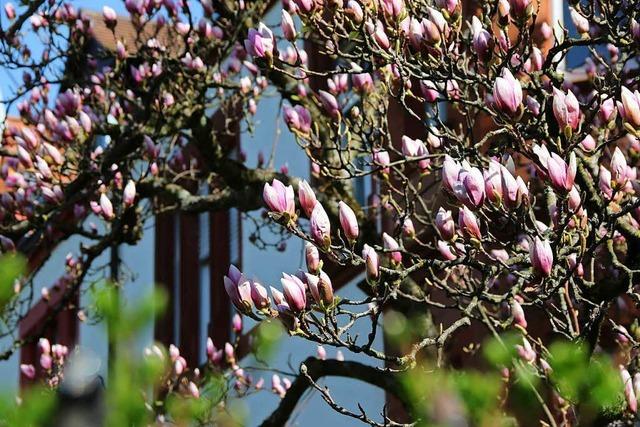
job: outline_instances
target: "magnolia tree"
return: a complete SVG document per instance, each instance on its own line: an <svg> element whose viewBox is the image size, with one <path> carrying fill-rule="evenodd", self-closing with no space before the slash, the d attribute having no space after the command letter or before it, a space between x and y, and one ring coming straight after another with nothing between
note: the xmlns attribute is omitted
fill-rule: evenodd
<svg viewBox="0 0 640 427"><path fill-rule="evenodd" d="M259 283L231 265L223 283L237 313L232 326L238 338L217 350L209 340L206 365L188 366L177 347L148 349L143 359L156 361L156 377L132 396L140 407L139 423L174 421L185 414L166 402L203 402L194 417L202 423L228 422L225 401L259 392L280 395L280 403L262 425L284 426L305 391L316 389L331 410L372 425L533 422L551 425L633 422L640 385L638 360L637 286L640 263L640 187L636 170L640 149L640 10L633 0L572 0L565 22L543 22L539 4L526 0L461 2L456 0L291 0L278 4L265 0L125 0L124 5L137 35L123 39L118 31L123 22L109 6L92 16L61 0L25 0L19 5L5 4L1 35L0 63L23 76L3 97L10 111L18 110L24 126L5 126L2 148L1 242L3 251L27 254L78 234L88 241L68 258L51 285L65 289L59 310L71 301L106 249L140 240L145 219L158 212L202 212L236 208L289 239L305 241L306 272L291 264L278 284ZM255 168L244 162L233 137L250 129L262 97L276 92L282 99L282 117L311 164L311 183L272 167L274 162L261 158ZM255 373L242 364L242 315L268 325L281 324L293 337L319 344L318 352L288 374ZM3 293L2 359L10 357L28 339L13 339L20 320L39 297L30 289L38 264ZM357 379L385 390L389 404L372 414L335 400L320 380L327 375ZM40 339L40 366L20 366L27 377L42 369L51 389L59 384L68 350ZM363 300L342 299L330 275L342 268L366 271ZM98 19L113 32L115 50L86 50ZM472 355L474 370L453 369L451 345L460 335L468 338L454 351ZM357 179L371 179L373 192L365 204L358 203L352 188ZM280 29L262 22L269 8L281 9ZM578 70L567 69L566 56L576 53L586 58ZM326 359L327 348L339 350L337 359ZM385 332L387 346L376 345ZM87 317L95 307L81 307Z"/></svg>

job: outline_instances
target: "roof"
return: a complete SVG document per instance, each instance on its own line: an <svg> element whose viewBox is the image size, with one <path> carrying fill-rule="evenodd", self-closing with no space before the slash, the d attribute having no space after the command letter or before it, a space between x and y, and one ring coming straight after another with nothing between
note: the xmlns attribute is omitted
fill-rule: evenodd
<svg viewBox="0 0 640 427"><path fill-rule="evenodd" d="M170 34L168 26L158 27L155 22L146 22L143 26L141 30L137 29L133 22L129 17L117 16L116 25L113 31L107 26L101 13L94 11L86 10L82 13L91 20L91 28L93 39L102 47L110 51L115 51L117 41L121 40L125 45L130 53L135 53L138 47L153 38L157 39L164 45L168 47L172 46L176 47L182 45L180 38L175 35Z"/></svg>

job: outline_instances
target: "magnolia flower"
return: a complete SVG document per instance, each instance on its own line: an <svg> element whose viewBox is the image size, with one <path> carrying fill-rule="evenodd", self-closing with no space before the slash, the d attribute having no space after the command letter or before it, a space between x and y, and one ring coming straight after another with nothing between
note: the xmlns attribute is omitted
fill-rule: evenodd
<svg viewBox="0 0 640 427"><path fill-rule="evenodd" d="M567 94L554 87L553 90L553 112L557 122L563 132L568 132L577 130L580 120L580 106L575 96L570 89Z"/></svg>
<svg viewBox="0 0 640 427"><path fill-rule="evenodd" d="M323 90L319 90L318 93L319 99L322 104L324 108L332 117L337 119L340 115L340 108L337 100L334 95L330 93Z"/></svg>
<svg viewBox="0 0 640 427"><path fill-rule="evenodd" d="M415 229L412 219L408 217L404 219L402 226L403 235L406 237L411 238L415 237L416 232Z"/></svg>
<svg viewBox="0 0 640 427"><path fill-rule="evenodd" d="M617 103L620 114L624 121L632 127L637 129L640 128L640 93L637 89L634 93L626 87L622 85L621 92L621 103L619 100Z"/></svg>
<svg viewBox="0 0 640 427"><path fill-rule="evenodd" d="M462 188L464 191L464 198L467 200L461 200L469 203L472 207L479 207L483 203L485 196L485 185L483 175L481 171L477 168L473 167L466 170L462 170L458 177L462 184Z"/></svg>
<svg viewBox="0 0 640 427"><path fill-rule="evenodd" d="M405 11L405 7L404 0L380 0L380 5L382 9L385 14L394 18L399 18Z"/></svg>
<svg viewBox="0 0 640 427"><path fill-rule="evenodd" d="M520 83L507 68L504 68L500 77L497 78L494 84L493 91L493 95L495 103L499 110L506 114L515 115L519 110L523 100L522 88Z"/></svg>
<svg viewBox="0 0 640 427"><path fill-rule="evenodd" d="M231 301L234 305L241 313L246 314L250 313L253 308L251 283L244 276L234 265L230 265L228 272L223 278L224 287Z"/></svg>
<svg viewBox="0 0 640 427"><path fill-rule="evenodd" d="M300 105L296 105L295 107L291 107L286 105L283 108L283 112L285 121L291 130L298 131L305 134L309 133L311 126L311 116L309 111L304 107Z"/></svg>
<svg viewBox="0 0 640 427"><path fill-rule="evenodd" d="M263 191L263 199L272 212L280 214L287 214L291 218L295 217L295 204L293 187L290 185L285 187L283 183L276 178L274 178L271 185L266 182Z"/></svg>
<svg viewBox="0 0 640 427"><path fill-rule="evenodd" d="M310 218L312 212L317 202L316 196L313 190L307 181L303 179L300 183L298 189L298 195L301 207L306 216Z"/></svg>
<svg viewBox="0 0 640 427"><path fill-rule="evenodd" d="M355 90L364 93L369 92L373 89L374 85L373 79L370 73L360 73L352 75L352 82Z"/></svg>
<svg viewBox="0 0 640 427"><path fill-rule="evenodd" d="M401 248L400 247L396 240L388 234L385 231L382 236L383 242L383 246L386 251L392 251L387 253L392 262L399 264L402 262L402 253L397 250Z"/></svg>
<svg viewBox="0 0 640 427"><path fill-rule="evenodd" d="M627 174L628 168L626 159L624 155L620 149L616 147L613 154L611 158L610 166L611 174L611 181L615 184L617 188L622 188L626 184L627 180Z"/></svg>
<svg viewBox="0 0 640 427"><path fill-rule="evenodd" d="M347 204L340 200L339 205L339 217L341 225L342 230L344 234L348 241L353 242L357 239L359 234L359 230L357 218L354 212Z"/></svg>
<svg viewBox="0 0 640 427"><path fill-rule="evenodd" d="M12 3L8 2L7 2L4 7L5 13L7 17L8 20L12 20L15 19L16 15L16 12L14 7Z"/></svg>
<svg viewBox="0 0 640 427"><path fill-rule="evenodd" d="M532 7L531 0L509 0L510 7L510 11L516 16L521 18L524 17L528 17L532 11Z"/></svg>
<svg viewBox="0 0 640 427"><path fill-rule="evenodd" d="M309 272L314 274L318 273L321 267L321 262L319 252L316 246L309 242L307 242L305 246L305 256L307 268Z"/></svg>
<svg viewBox="0 0 640 427"><path fill-rule="evenodd" d="M444 208L440 207L436 215L435 220L435 224L438 231L440 235L443 239L447 241L452 240L455 234L455 224L453 220L451 211L446 211Z"/></svg>
<svg viewBox="0 0 640 427"><path fill-rule="evenodd" d="M573 186L577 169L575 153L572 152L569 159L569 165L559 156L555 153L552 153L547 162L547 172L555 189L562 191L570 191Z"/></svg>
<svg viewBox="0 0 640 427"><path fill-rule="evenodd" d="M362 257L365 261L367 280L370 284L374 284L377 280L379 276L379 259L378 255L372 247L366 244L364 244L362 252Z"/></svg>
<svg viewBox="0 0 640 427"><path fill-rule="evenodd" d="M310 292L313 298L317 303L326 307L330 306L333 302L333 289L331 281L327 274L322 270L318 276L312 274L306 273L306 277Z"/></svg>
<svg viewBox="0 0 640 427"><path fill-rule="evenodd" d="M102 12L103 14L103 18L108 28L114 28L117 22L117 16L116 12L110 7L108 6L103 6Z"/></svg>
<svg viewBox="0 0 640 427"><path fill-rule="evenodd" d="M626 399L628 407L631 412L636 413L637 411L637 398L636 394L634 390L633 383L632 379L628 371L624 366L620 365L619 367L621 378L623 383L625 399Z"/></svg>
<svg viewBox="0 0 640 427"><path fill-rule="evenodd" d="M331 244L330 227L330 221L322 205L318 201L313 210L310 219L310 233L315 242L324 249L328 249Z"/></svg>
<svg viewBox="0 0 640 427"><path fill-rule="evenodd" d="M570 11L571 19L575 26L579 34L588 34L589 30L589 20L578 12L575 8L571 8Z"/></svg>
<svg viewBox="0 0 640 427"><path fill-rule="evenodd" d="M418 158L427 156L429 154L424 142L418 139L412 139L405 135L402 138L402 152L404 156L409 157L418 157ZM418 166L420 170L424 171L428 168L430 164L430 160L427 158L423 158L418 161Z"/></svg>
<svg viewBox="0 0 640 427"><path fill-rule="evenodd" d="M449 192L453 192L455 187L458 182L458 176L461 170L461 164L446 154L443 162L442 169L442 183L445 189L449 191Z"/></svg>
<svg viewBox="0 0 640 427"><path fill-rule="evenodd" d="M483 171L486 198L487 197L493 204L500 204L503 196L502 180L501 167L503 166L494 159L491 159L488 170Z"/></svg>
<svg viewBox="0 0 640 427"><path fill-rule="evenodd" d="M115 215L114 214L113 206L110 199L108 197L105 193L101 193L99 201L99 204L101 211L102 216L106 219L109 220L113 219Z"/></svg>
<svg viewBox="0 0 640 427"><path fill-rule="evenodd" d="M20 370L21 372L26 378L31 380L35 378L36 374L36 372L35 367L31 364L21 364L20 366Z"/></svg>
<svg viewBox="0 0 640 427"><path fill-rule="evenodd" d="M479 240L481 240L482 236L477 218L473 212L463 205L459 211L458 222L458 226L465 236Z"/></svg>
<svg viewBox="0 0 640 427"><path fill-rule="evenodd" d="M284 9L282 9L281 16L281 27L283 34L287 40L292 41L296 40L296 31L294 23L292 18L290 14Z"/></svg>
<svg viewBox="0 0 640 427"><path fill-rule="evenodd" d="M358 1L354 0L349 0L345 8L345 13L353 19L357 23L361 23L364 18L364 13Z"/></svg>
<svg viewBox="0 0 640 427"><path fill-rule="evenodd" d="M390 161L390 157L388 152L384 150L375 150L373 156L373 160L375 164L382 167L382 174L388 175L390 171L389 167Z"/></svg>
<svg viewBox="0 0 640 427"><path fill-rule="evenodd" d="M125 206L132 206L134 202L136 195L136 188L135 183L133 180L129 180L126 185L123 192L123 202Z"/></svg>
<svg viewBox="0 0 640 427"><path fill-rule="evenodd" d="M306 306L306 296L304 283L296 276L283 273L283 277L281 279L281 283L283 287L283 295L290 309L295 312L299 312L304 310Z"/></svg>
<svg viewBox="0 0 640 427"><path fill-rule="evenodd" d="M511 303L511 313L514 319L514 324L521 326L523 329L527 329L527 323L524 312L520 303L520 297L516 296Z"/></svg>
<svg viewBox="0 0 640 427"><path fill-rule="evenodd" d="M263 310L267 309L270 305L270 300L266 288L256 281L251 279L250 283L251 295L251 299L257 310Z"/></svg>
<svg viewBox="0 0 640 427"><path fill-rule="evenodd" d="M267 58L269 59L273 57L274 49L274 37L272 32L265 24L261 22L257 29L249 29L248 38L244 41L244 45L247 52L251 55L258 58Z"/></svg>
<svg viewBox="0 0 640 427"><path fill-rule="evenodd" d="M472 18L472 27L473 37L472 41L473 47L475 51L478 55L481 61L487 61L491 56L493 48L494 43L493 39L491 35L482 25L479 19L475 15Z"/></svg>
<svg viewBox="0 0 640 427"><path fill-rule="evenodd" d="M531 244L530 242L529 248L531 264L535 271L545 277L550 275L552 269L554 258L552 249L548 240L541 240L537 235Z"/></svg>

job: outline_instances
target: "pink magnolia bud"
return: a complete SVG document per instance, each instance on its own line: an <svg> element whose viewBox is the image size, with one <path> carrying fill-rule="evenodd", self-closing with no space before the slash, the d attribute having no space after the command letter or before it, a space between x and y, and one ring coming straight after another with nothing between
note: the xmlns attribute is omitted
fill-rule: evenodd
<svg viewBox="0 0 640 427"><path fill-rule="evenodd" d="M359 24L363 21L364 17L364 13L362 8L359 3L355 0L349 0L345 8L345 13L350 16L352 20Z"/></svg>
<svg viewBox="0 0 640 427"><path fill-rule="evenodd" d="M35 367L31 364L21 364L20 366L20 370L21 372L26 378L31 380L35 378L36 374L36 372Z"/></svg>
<svg viewBox="0 0 640 427"><path fill-rule="evenodd" d="M461 170L461 165L447 154L445 154L445 158L442 167L442 183L445 189L450 192L454 192L454 187L458 184L458 176Z"/></svg>
<svg viewBox="0 0 640 427"><path fill-rule="evenodd" d="M531 0L509 0L510 6L510 10L512 14L519 18L525 18L530 16L532 11L532 5Z"/></svg>
<svg viewBox="0 0 640 427"><path fill-rule="evenodd" d="M299 185L298 190L298 195L301 207L306 216L310 218L312 212L317 202L316 196L313 190L309 184L306 180L302 180Z"/></svg>
<svg viewBox="0 0 640 427"><path fill-rule="evenodd" d="M466 171L461 172L459 177L462 181L464 192L468 201L473 207L480 207L484 201L485 193L485 184L482 172L477 168L473 167Z"/></svg>
<svg viewBox="0 0 640 427"><path fill-rule="evenodd" d="M132 206L135 200L136 194L136 188L135 183L133 180L129 180L126 185L123 192L123 202L125 206Z"/></svg>
<svg viewBox="0 0 640 427"><path fill-rule="evenodd" d="M326 351L324 347L320 345L318 345L317 348L317 355L318 359L322 360L326 360L327 355Z"/></svg>
<svg viewBox="0 0 640 427"><path fill-rule="evenodd" d="M306 299L305 286L299 278L293 275L289 275L283 272L283 278L281 278L281 283L283 287L283 295L290 309L295 312L300 312L304 310L306 306Z"/></svg>
<svg viewBox="0 0 640 427"><path fill-rule="evenodd" d="M634 93L626 87L622 85L621 92L621 102L617 102L620 114L624 121L634 128L640 128L640 93L637 89Z"/></svg>
<svg viewBox="0 0 640 427"><path fill-rule="evenodd" d="M232 327L233 331L237 334L241 332L243 328L243 324L241 316L237 313L233 316L232 321Z"/></svg>
<svg viewBox="0 0 640 427"><path fill-rule="evenodd" d="M425 145L424 142L418 139L413 139L406 136L402 136L402 152L404 156L412 158L419 158L427 156L429 154ZM423 172L427 169L430 163L429 159L424 158L418 161L418 166Z"/></svg>
<svg viewBox="0 0 640 427"><path fill-rule="evenodd" d="M454 238L455 232L455 224L453 220L451 211L447 211L440 207L436 215L435 220L435 224L440 235L444 240L448 241Z"/></svg>
<svg viewBox="0 0 640 427"><path fill-rule="evenodd" d="M519 356L526 362L531 363L535 362L536 358L537 358L537 354L527 339L523 337L523 345L516 345L516 349Z"/></svg>
<svg viewBox="0 0 640 427"><path fill-rule="evenodd" d="M212 339L208 336L206 343L206 352L208 360L213 361L214 356L216 352L216 348L214 344Z"/></svg>
<svg viewBox="0 0 640 427"><path fill-rule="evenodd" d="M17 147L17 152L18 158L20 162L25 168L29 169L33 168L33 163L31 157L29 153L23 146L19 145Z"/></svg>
<svg viewBox="0 0 640 427"><path fill-rule="evenodd" d="M16 15L16 12L14 7L12 3L8 2L9 3L6 3L4 7L5 13L8 19L11 20L15 19Z"/></svg>
<svg viewBox="0 0 640 427"><path fill-rule="evenodd" d="M104 21L107 26L107 27L112 29L116 26L117 22L117 15L116 13L111 7L107 6L103 6L102 12Z"/></svg>
<svg viewBox="0 0 640 427"><path fill-rule="evenodd" d="M319 99L323 106L326 112L330 114L333 118L337 119L340 115L340 108L337 100L334 95L330 93L323 90L318 91Z"/></svg>
<svg viewBox="0 0 640 427"><path fill-rule="evenodd" d="M380 0L380 5L382 9L385 14L396 19L403 15L405 11L405 7L404 0Z"/></svg>
<svg viewBox="0 0 640 427"><path fill-rule="evenodd" d="M385 31L384 24L378 19L375 24L368 23L367 28L368 31L373 37L378 46L383 50L387 50L390 48L391 44L387 35Z"/></svg>
<svg viewBox="0 0 640 427"><path fill-rule="evenodd" d="M609 123L611 121L615 118L616 110L615 101L611 98L603 100L600 106L598 113L599 118L605 123Z"/></svg>
<svg viewBox="0 0 640 427"><path fill-rule="evenodd" d="M288 214L291 219L295 216L295 204L293 187L289 185L285 187L283 183L276 178L274 178L271 185L266 182L263 191L263 199L272 212L280 214Z"/></svg>
<svg viewBox="0 0 640 427"><path fill-rule="evenodd" d="M640 42L640 24L636 19L632 19L630 23L630 27L631 33L636 42Z"/></svg>
<svg viewBox="0 0 640 427"><path fill-rule="evenodd" d="M331 244L330 227L330 221L322 205L318 201L312 212L310 219L310 233L315 242L324 249L329 249Z"/></svg>
<svg viewBox="0 0 640 427"><path fill-rule="evenodd" d="M251 298L253 303L258 310L263 310L267 309L270 305L270 300L266 288L256 281L252 280L250 284L251 288Z"/></svg>
<svg viewBox="0 0 640 427"><path fill-rule="evenodd" d="M309 133L311 126L311 116L308 110L302 106L298 105L294 107L290 107L285 105L283 108L283 113L285 121L292 131L293 130L298 131L305 134Z"/></svg>
<svg viewBox="0 0 640 427"><path fill-rule="evenodd" d="M592 134L588 134L580 143L581 148L586 152L591 152L595 149L596 145L596 141L595 140L591 135Z"/></svg>
<svg viewBox="0 0 640 427"><path fill-rule="evenodd" d="M104 218L108 220L109 220L113 219L115 215L113 210L113 206L110 200L105 193L101 193L99 203L101 209L101 213Z"/></svg>
<svg viewBox="0 0 640 427"><path fill-rule="evenodd" d="M575 9L571 7L570 12L571 18L579 34L589 34L589 22L587 18L582 15Z"/></svg>
<svg viewBox="0 0 640 427"><path fill-rule="evenodd" d="M634 390L633 383L632 379L628 371L624 366L620 365L619 367L622 383L623 381L624 393L628 407L631 412L636 413L637 411L637 398Z"/></svg>
<svg viewBox="0 0 640 427"><path fill-rule="evenodd" d="M315 0L294 0L296 5L299 9L300 11L304 13L308 13L314 10L315 8Z"/></svg>
<svg viewBox="0 0 640 427"><path fill-rule="evenodd" d="M451 245L445 241L439 240L437 243L437 247L439 252L444 259L447 260L451 261L457 259L457 255L454 252Z"/></svg>
<svg viewBox="0 0 640 427"><path fill-rule="evenodd" d="M244 41L244 45L247 52L251 55L258 58L267 58L269 59L273 57L275 43L274 42L274 37L272 32L264 23L260 23L257 30L255 29L249 29L248 38Z"/></svg>
<svg viewBox="0 0 640 427"><path fill-rule="evenodd" d="M51 346L50 341L46 338L39 338L37 346L41 353L46 354L50 354L51 350Z"/></svg>
<svg viewBox="0 0 640 427"><path fill-rule="evenodd" d="M499 205L502 201L503 194L501 170L502 165L494 159L492 159L489 164L489 168L483 172L485 187L485 193L487 198L493 203Z"/></svg>
<svg viewBox="0 0 640 427"><path fill-rule="evenodd" d="M366 244L363 246L362 257L365 261L367 280L370 284L376 283L379 276L379 259L378 255L372 247Z"/></svg>
<svg viewBox="0 0 640 427"><path fill-rule="evenodd" d="M127 55L127 52L125 47L123 43L119 40L116 43L116 55L118 59L122 60L126 59Z"/></svg>
<svg viewBox="0 0 640 427"><path fill-rule="evenodd" d="M520 303L520 297L516 296L511 303L511 313L514 319L514 324L521 326L523 329L527 329L527 323L524 312Z"/></svg>
<svg viewBox="0 0 640 427"><path fill-rule="evenodd" d="M333 302L333 289L331 281L327 274L321 271L319 276L306 273L306 277L312 297L317 303L326 307L330 306Z"/></svg>
<svg viewBox="0 0 640 427"><path fill-rule="evenodd" d="M357 218L354 212L347 204L340 200L339 205L339 217L341 225L342 230L345 236L349 242L353 242L357 239L359 234L359 230Z"/></svg>
<svg viewBox="0 0 640 427"><path fill-rule="evenodd" d="M583 277L584 273L584 269L582 263L578 263L577 260L577 254L575 253L571 253L567 258L567 262L570 269L574 271L577 277Z"/></svg>
<svg viewBox="0 0 640 427"><path fill-rule="evenodd" d="M607 199L611 200L613 196L613 192L611 174L609 170L604 167L605 166L600 165L599 182L599 188L606 197Z"/></svg>
<svg viewBox="0 0 640 427"><path fill-rule="evenodd" d="M554 258L552 249L548 240L541 240L537 235L529 247L530 256L530 260L533 268L536 272L545 277L549 276L552 270Z"/></svg>
<svg viewBox="0 0 640 427"><path fill-rule="evenodd" d="M192 397L196 398L196 399L200 397L200 393L198 388L196 384L194 382L190 381L188 385L188 390Z"/></svg>
<svg viewBox="0 0 640 427"><path fill-rule="evenodd" d="M494 44L493 39L491 35L487 30L483 28L482 24L476 16L472 16L472 25L473 37L472 41L474 49L481 61L488 61L491 56Z"/></svg>
<svg viewBox="0 0 640 427"><path fill-rule="evenodd" d="M371 74L367 73L361 73L352 75L352 79L353 85L355 90L362 93L370 92L374 88L374 83Z"/></svg>
<svg viewBox="0 0 640 427"><path fill-rule="evenodd" d="M572 152L570 156L570 161L569 165L559 156L555 153L552 153L547 162L547 172L555 189L562 191L570 191L573 186L577 169L575 153Z"/></svg>
<svg viewBox="0 0 640 427"><path fill-rule="evenodd" d="M243 314L247 314L251 312L253 307L251 291L251 284L234 265L230 265L228 273L223 279L225 290L234 306Z"/></svg>
<svg viewBox="0 0 640 427"><path fill-rule="evenodd" d="M396 240L388 234L385 231L382 236L383 242L383 246L386 251L392 251L387 253L391 261L399 265L402 261L402 253L397 250L401 248L400 247Z"/></svg>
<svg viewBox="0 0 640 427"><path fill-rule="evenodd" d="M374 152L373 159L374 163L379 166L382 166L382 174L388 175L390 171L389 167L390 161L390 157L388 152L384 150L375 150Z"/></svg>
<svg viewBox="0 0 640 427"><path fill-rule="evenodd" d="M522 88L520 83L507 68L503 68L501 76L497 78L494 84L493 91L494 100L499 110L506 114L515 115L519 111L523 98Z"/></svg>
<svg viewBox="0 0 640 427"><path fill-rule="evenodd" d="M427 102L435 102L438 98L439 92L435 84L431 81L426 80L422 80L420 83L420 87L422 95L424 96Z"/></svg>
<svg viewBox="0 0 640 427"><path fill-rule="evenodd" d="M232 344L228 342L226 342L224 348L224 350L225 358L228 363L233 365L235 362L235 350Z"/></svg>
<svg viewBox="0 0 640 427"><path fill-rule="evenodd" d="M52 368L53 364L53 361L51 356L47 354L42 354L40 357L40 366L41 366L43 370L48 371Z"/></svg>
<svg viewBox="0 0 640 427"><path fill-rule="evenodd" d="M408 238L414 238L416 233L415 228L412 219L408 217L404 219L402 226L402 231L404 236Z"/></svg>
<svg viewBox="0 0 640 427"><path fill-rule="evenodd" d="M321 267L321 262L319 252L316 246L309 242L307 242L305 246L305 256L307 268L310 273L317 274Z"/></svg>
<svg viewBox="0 0 640 427"><path fill-rule="evenodd" d="M477 218L473 212L463 205L459 212L458 221L458 225L463 234L469 238L474 238L478 240L482 240L482 235L480 229Z"/></svg>
<svg viewBox="0 0 640 427"><path fill-rule="evenodd" d="M296 40L296 29L292 18L290 14L284 9L282 9L281 18L281 27L283 34L287 40L292 41Z"/></svg>
<svg viewBox="0 0 640 427"><path fill-rule="evenodd" d="M612 182L618 187L616 188L622 188L626 184L627 180L627 173L628 167L626 159L624 155L620 149L616 147L612 156L610 164L611 178Z"/></svg>
<svg viewBox="0 0 640 427"><path fill-rule="evenodd" d="M567 94L554 87L553 90L553 112L560 129L565 133L577 130L580 122L580 106L575 96L570 89Z"/></svg>

